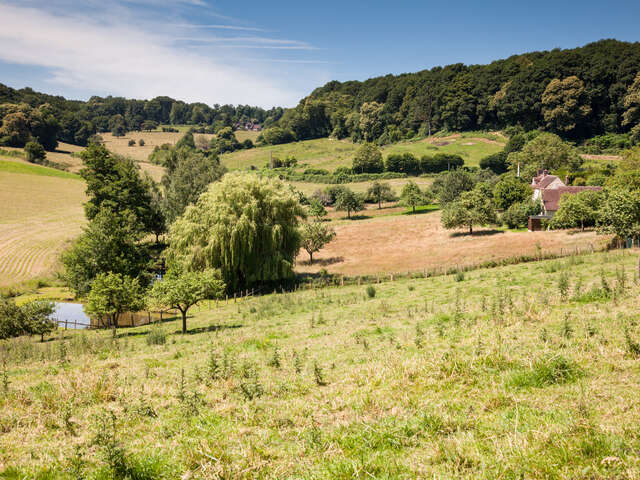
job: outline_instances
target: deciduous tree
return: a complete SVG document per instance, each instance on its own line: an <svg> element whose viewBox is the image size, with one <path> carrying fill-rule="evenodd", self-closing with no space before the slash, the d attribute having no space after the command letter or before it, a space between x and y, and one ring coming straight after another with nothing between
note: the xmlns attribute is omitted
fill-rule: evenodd
<svg viewBox="0 0 640 480"><path fill-rule="evenodd" d="M458 199L446 205L442 212L441 219L442 225L447 229L453 229L463 227L468 227L471 235L473 232L473 226L478 225L493 224L496 220L496 214L491 200L478 190L474 190L462 193Z"/></svg>
<svg viewBox="0 0 640 480"><path fill-rule="evenodd" d="M381 152L379 148L373 144L369 143L365 143L359 147L353 159L353 173L379 173L384 170L384 166Z"/></svg>
<svg viewBox="0 0 640 480"><path fill-rule="evenodd" d="M347 215L348 219L351 219L351 212L355 212L360 211L364 209L364 202L362 196L345 187L336 197L334 205L337 211L347 211Z"/></svg>
<svg viewBox="0 0 640 480"><path fill-rule="evenodd" d="M558 79L554 79L549 82L542 95L542 112L548 128L558 132L572 132L576 129L576 125L591 113L591 108L588 103L589 101L583 82L576 76L570 76L562 80Z"/></svg>
<svg viewBox="0 0 640 480"><path fill-rule="evenodd" d="M90 314L108 317L108 326L112 326L115 336L120 315L125 312L134 312L144 308L144 293L137 279L129 276L116 273L101 273L95 278L87 299L86 310Z"/></svg>
<svg viewBox="0 0 640 480"><path fill-rule="evenodd" d="M225 175L221 181L212 184L193 206L188 207L183 216L176 220L170 229L167 257L169 265L195 271L211 268L220 269L223 279L228 287L234 290L263 282L277 281L291 276L293 263L300 246L300 237L298 229L299 217L306 217L306 212L290 188L277 179L260 177L254 174L237 172Z"/></svg>
<svg viewBox="0 0 640 480"><path fill-rule="evenodd" d="M424 196L418 185L414 181L410 181L406 184L405 184L401 192L400 201L402 205L413 208L411 209L414 214L416 207L422 205L424 202Z"/></svg>
<svg viewBox="0 0 640 480"><path fill-rule="evenodd" d="M177 309L181 312L182 320L182 333L187 333L187 313L192 306L203 300L221 298L226 288L219 270L207 269L199 272L184 272L178 273L170 270L163 279L155 282L148 295L148 303L155 308L172 308Z"/></svg>
<svg viewBox="0 0 640 480"><path fill-rule="evenodd" d="M301 235L301 246L309 255L309 263L313 264L313 253L317 252L334 239L336 235L335 230L331 227L321 222L316 221L302 224L300 231Z"/></svg>
<svg viewBox="0 0 640 480"><path fill-rule="evenodd" d="M370 198L375 200L378 204L378 209L381 209L381 204L383 200L394 199L393 191L391 187L388 183L384 182L374 181L368 189L367 194Z"/></svg>

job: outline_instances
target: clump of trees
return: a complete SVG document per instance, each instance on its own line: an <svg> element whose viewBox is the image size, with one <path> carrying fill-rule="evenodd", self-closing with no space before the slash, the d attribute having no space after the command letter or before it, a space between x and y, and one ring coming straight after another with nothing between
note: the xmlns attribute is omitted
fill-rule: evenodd
<svg viewBox="0 0 640 480"><path fill-rule="evenodd" d="M43 342L44 336L57 328L57 324L51 317L54 310L54 306L52 302L38 300L29 302L19 307L11 298L6 298L0 295L0 340L25 335L38 335Z"/></svg>

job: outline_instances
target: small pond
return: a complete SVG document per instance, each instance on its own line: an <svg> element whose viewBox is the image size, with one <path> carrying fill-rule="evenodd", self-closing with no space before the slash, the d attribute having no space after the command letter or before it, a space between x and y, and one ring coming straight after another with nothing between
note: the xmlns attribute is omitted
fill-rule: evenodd
<svg viewBox="0 0 640 480"><path fill-rule="evenodd" d="M77 303L54 302L55 309L51 316L52 319L58 320L58 324L59 328L65 328L65 320L67 323L67 328L86 328L90 326L90 318L86 315L83 304Z"/></svg>

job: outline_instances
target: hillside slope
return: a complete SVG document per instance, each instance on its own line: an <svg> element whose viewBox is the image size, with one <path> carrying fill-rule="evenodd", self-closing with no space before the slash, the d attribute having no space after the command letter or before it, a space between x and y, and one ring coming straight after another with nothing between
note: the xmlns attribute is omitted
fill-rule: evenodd
<svg viewBox="0 0 640 480"><path fill-rule="evenodd" d="M8 285L39 276L51 276L58 263L58 257L66 242L78 235L85 221L83 208L85 184L78 176L66 172L13 160L0 159L0 285Z"/></svg>
<svg viewBox="0 0 640 480"><path fill-rule="evenodd" d="M471 272L462 279L453 276L398 281L376 285L374 299L366 295L364 285L263 296L194 311L188 336L179 334L179 321L122 331L116 340L109 331L60 332L48 343L26 338L3 343L8 386L0 392L0 470L9 478L115 478L124 470L133 478L176 480L181 478L386 479L440 478L619 479L640 477L639 328L635 319L639 304L634 275L638 252L591 255Z"/></svg>

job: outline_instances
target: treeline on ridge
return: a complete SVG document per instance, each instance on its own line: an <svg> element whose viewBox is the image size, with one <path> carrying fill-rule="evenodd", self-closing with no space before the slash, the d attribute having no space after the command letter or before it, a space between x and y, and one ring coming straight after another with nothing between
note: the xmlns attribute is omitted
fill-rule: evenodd
<svg viewBox="0 0 640 480"><path fill-rule="evenodd" d="M244 105L217 105L209 106L203 103L188 103L164 96L146 100L127 99L120 97L92 97L87 101L68 100L62 97L37 92L30 88L15 89L0 83L0 142L10 146L22 147L31 137L50 150L54 149L58 141L85 146L94 134L109 131L117 135L136 130L152 130L161 125L192 125L201 127L208 133L215 133L225 127L232 127L236 124L254 123L269 126L282 116L284 109L279 106L268 110L259 107Z"/></svg>
<svg viewBox="0 0 640 480"><path fill-rule="evenodd" d="M527 130L544 129L571 140L579 140L606 133L622 133L630 131L637 122L638 110L634 92L640 85L640 80L634 81L640 69L640 43L601 40L576 49L543 51L517 55L485 65L464 65L460 63L407 74L382 76L364 81L330 82L314 91L294 108L286 111L275 129L275 141L290 137L300 140L331 136L386 144L417 135L427 135L437 131L457 131L503 129L508 126L519 126ZM267 139L271 132L265 131L262 135Z"/></svg>

